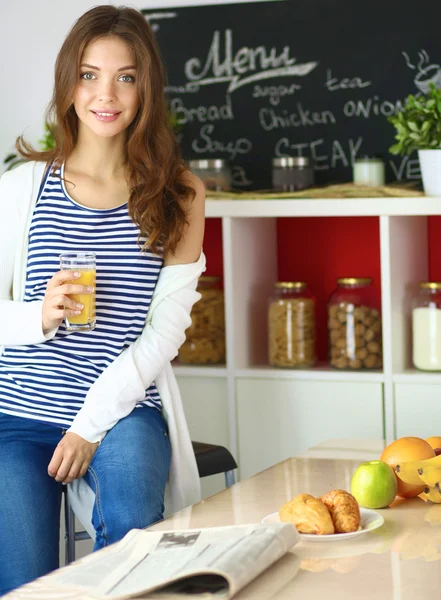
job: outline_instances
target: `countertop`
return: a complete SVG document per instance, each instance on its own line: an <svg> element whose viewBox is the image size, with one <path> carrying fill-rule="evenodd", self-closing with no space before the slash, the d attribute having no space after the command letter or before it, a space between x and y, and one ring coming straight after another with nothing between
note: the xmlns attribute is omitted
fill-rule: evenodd
<svg viewBox="0 0 441 600"><path fill-rule="evenodd" d="M388 508L379 510L385 521L382 527L359 535L351 539L308 541L302 540L285 555L235 596L235 600L290 600L294 598L304 600L351 600L355 599L396 600L425 600L429 598L441 598L441 505L415 498L406 500L398 499ZM332 440L309 451L306 457L290 458L246 480L240 482L148 528L157 531L241 524L259 523L266 515L278 511L281 505L300 493L308 493L317 496L336 488L350 490L350 480L357 466L366 459L377 458L383 442L353 444L349 441ZM97 598L78 591L56 593L51 587L51 581L58 576L56 571L11 593L11 600L76 599ZM358 459L334 458L333 454L345 456L351 444ZM319 452L327 457L310 457ZM110 547L99 552L111 551Z"/></svg>
<svg viewBox="0 0 441 600"><path fill-rule="evenodd" d="M248 600L252 598L286 600L294 598L337 600L368 599L383 600L415 600L431 597L441 599L441 507L418 498L405 500L397 499L391 507L377 511L386 519L384 525L375 531L365 533L353 539L330 542L300 542L291 551L235 596L238 600ZM299 493L309 493L316 496L335 488L350 490L350 481L353 473L362 460L310 458L293 458L282 462L203 501L151 527L152 530L178 529L252 523L259 522L265 516L278 510L281 505Z"/></svg>

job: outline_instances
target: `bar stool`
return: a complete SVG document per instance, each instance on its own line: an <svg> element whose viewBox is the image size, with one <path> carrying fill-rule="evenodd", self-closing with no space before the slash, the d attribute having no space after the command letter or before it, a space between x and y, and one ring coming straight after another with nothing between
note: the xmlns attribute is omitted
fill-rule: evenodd
<svg viewBox="0 0 441 600"><path fill-rule="evenodd" d="M237 467L237 463L227 448L217 445L200 442L192 442L199 474L201 478L220 473L224 473L226 487L229 487L235 483L235 476L234 471ZM75 542L91 538L86 531L75 531L75 516L69 502L67 490L67 486L62 486L64 497L65 531L65 564L67 565L75 560Z"/></svg>

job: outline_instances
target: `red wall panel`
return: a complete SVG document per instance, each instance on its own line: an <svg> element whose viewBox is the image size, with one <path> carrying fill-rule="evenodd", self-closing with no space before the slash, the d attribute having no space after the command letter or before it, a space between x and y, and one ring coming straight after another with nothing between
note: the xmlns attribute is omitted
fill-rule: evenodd
<svg viewBox="0 0 441 600"><path fill-rule="evenodd" d="M429 279L433 281L441 281L441 216L430 216L428 219L428 240L429 238L428 251Z"/></svg>
<svg viewBox="0 0 441 600"><path fill-rule="evenodd" d="M205 220L204 251L207 261L207 269L204 275L219 276L223 279L223 265L222 242L222 222L221 218L209 218Z"/></svg>
<svg viewBox="0 0 441 600"><path fill-rule="evenodd" d="M278 279L287 281L300 280L306 281L317 300L317 350L319 360L327 360L327 332L326 305L329 297L336 287L336 278L341 277L372 277L374 296L377 308L381 308L380 244L379 237L379 217L309 217L307 218L278 218Z"/></svg>

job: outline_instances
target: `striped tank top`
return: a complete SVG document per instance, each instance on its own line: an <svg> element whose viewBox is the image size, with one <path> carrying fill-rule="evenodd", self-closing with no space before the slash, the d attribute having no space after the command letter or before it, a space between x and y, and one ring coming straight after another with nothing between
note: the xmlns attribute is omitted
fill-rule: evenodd
<svg viewBox="0 0 441 600"><path fill-rule="evenodd" d="M35 345L6 347L0 359L0 412L25 417L67 429L82 406L90 387L108 365L141 334L152 297L163 262L162 256L146 251L141 252L137 242L139 229L130 218L127 203L111 209L91 209L78 204L68 194L63 183L63 167L54 173L49 172L41 187L30 227L24 302L43 300L48 280L59 270L59 256L62 252L83 251L96 253L96 328L92 331L71 332L66 330L64 320L53 339ZM145 399L136 405L140 408L147 406L161 409L161 401L154 381L146 391Z"/></svg>

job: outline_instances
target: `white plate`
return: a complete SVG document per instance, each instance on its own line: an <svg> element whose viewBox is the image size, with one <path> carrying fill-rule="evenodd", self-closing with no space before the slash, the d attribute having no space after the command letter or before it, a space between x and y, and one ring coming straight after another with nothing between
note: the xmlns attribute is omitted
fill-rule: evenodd
<svg viewBox="0 0 441 600"><path fill-rule="evenodd" d="M384 517L372 509L360 508L360 514L361 518L360 523L360 527L357 531L349 533L342 533L330 535L303 534L299 534L302 541L325 542L333 542L342 540L352 538L376 529L382 526L384 522ZM268 515L262 519L261 523L281 523L278 512L276 512Z"/></svg>

